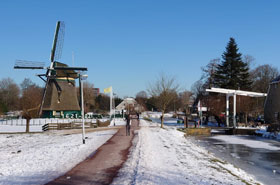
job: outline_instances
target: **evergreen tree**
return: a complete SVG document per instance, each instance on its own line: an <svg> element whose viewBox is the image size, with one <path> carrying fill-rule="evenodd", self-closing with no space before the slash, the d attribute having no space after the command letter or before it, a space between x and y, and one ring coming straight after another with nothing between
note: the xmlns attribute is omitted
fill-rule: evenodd
<svg viewBox="0 0 280 185"><path fill-rule="evenodd" d="M234 38L230 38L230 40L228 44L227 45L226 50L223 54L222 56L223 60L222 61L218 66L214 76L214 82L215 86L222 88L234 89L249 90L252 83L249 78L249 67L247 63L243 62L241 58L242 54L238 52L238 48Z"/></svg>

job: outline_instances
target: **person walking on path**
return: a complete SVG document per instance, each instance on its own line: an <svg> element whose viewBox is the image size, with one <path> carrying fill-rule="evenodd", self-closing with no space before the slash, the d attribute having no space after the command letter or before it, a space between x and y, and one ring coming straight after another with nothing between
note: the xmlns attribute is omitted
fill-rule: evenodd
<svg viewBox="0 0 280 185"><path fill-rule="evenodd" d="M138 127L139 127L140 122L139 117L140 119L140 116L138 112L136 113L137 115Z"/></svg>
<svg viewBox="0 0 280 185"><path fill-rule="evenodd" d="M126 114L126 136L130 136L130 114Z"/></svg>

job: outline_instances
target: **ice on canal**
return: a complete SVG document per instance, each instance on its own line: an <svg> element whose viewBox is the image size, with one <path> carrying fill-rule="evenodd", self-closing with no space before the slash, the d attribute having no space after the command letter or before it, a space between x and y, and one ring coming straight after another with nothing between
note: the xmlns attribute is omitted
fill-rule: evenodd
<svg viewBox="0 0 280 185"><path fill-rule="evenodd" d="M280 147L274 146L271 144L266 142L255 140L248 139L246 136L237 136L221 135L217 135L219 136L215 136L211 138L214 139L220 140L226 143L231 144L237 144L244 145L248 147L255 148L259 148L269 150L276 150L274 151L280 150Z"/></svg>

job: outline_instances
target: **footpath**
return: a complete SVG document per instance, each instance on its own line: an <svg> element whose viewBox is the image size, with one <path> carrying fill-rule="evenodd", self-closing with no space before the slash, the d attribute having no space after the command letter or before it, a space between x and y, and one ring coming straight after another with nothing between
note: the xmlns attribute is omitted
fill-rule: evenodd
<svg viewBox="0 0 280 185"><path fill-rule="evenodd" d="M97 150L94 154L84 161L80 163L64 175L46 184L49 185L78 185L76 184L83 185L101 185L110 184L115 176L117 175L118 171L122 166L125 161L126 161L128 156L129 150L132 144L132 140L134 136L134 130L139 129L138 125L138 121L136 119L132 119L132 122L130 136L126 136L126 128L124 127L120 128L116 134Z"/></svg>

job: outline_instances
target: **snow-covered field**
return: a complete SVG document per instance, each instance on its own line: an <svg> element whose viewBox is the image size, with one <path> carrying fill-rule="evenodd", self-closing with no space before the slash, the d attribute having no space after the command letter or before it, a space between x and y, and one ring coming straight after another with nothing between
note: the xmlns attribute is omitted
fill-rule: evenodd
<svg viewBox="0 0 280 185"><path fill-rule="evenodd" d="M0 125L0 133L9 133L24 132L26 131L26 126L18 125ZM42 127L42 125L32 125L28 128L31 129L28 131L33 132L43 132Z"/></svg>
<svg viewBox="0 0 280 185"><path fill-rule="evenodd" d="M65 123L81 123L82 121L82 119L69 119L51 118L52 119L44 118L36 118L30 120L30 132L42 132L42 126L46 124L52 123L56 124ZM10 133L15 132L13 133L21 132L25 132L26 130L26 120L24 119L14 119L10 120L1 120L0 123L0 133ZM96 123L97 120L95 119L85 119L85 122L88 123ZM99 119L99 121L100 121L104 122L108 120L107 118Z"/></svg>
<svg viewBox="0 0 280 185"><path fill-rule="evenodd" d="M0 134L0 184L44 184L64 174L77 164L85 159L116 133L116 130L108 130L106 131L102 131L86 133L86 144L82 145L82 138L81 134L66 134L62 131L49 132L41 134Z"/></svg>
<svg viewBox="0 0 280 185"><path fill-rule="evenodd" d="M190 139L184 137L182 132L177 131L174 127L166 127L165 129L161 129L158 127L147 127L151 123L141 119L141 126L147 126L141 128L133 141L133 146L131 150L130 155L127 161L119 172L118 177L114 179L113 184L137 184L141 185L160 184L200 184L255 184L260 183L255 181L253 177L242 170L228 163L217 158L206 150L193 143Z"/></svg>
<svg viewBox="0 0 280 185"><path fill-rule="evenodd" d="M110 123L110 127L115 126L119 126L126 125L126 123L125 119L121 118L114 118L116 119L112 119Z"/></svg>

